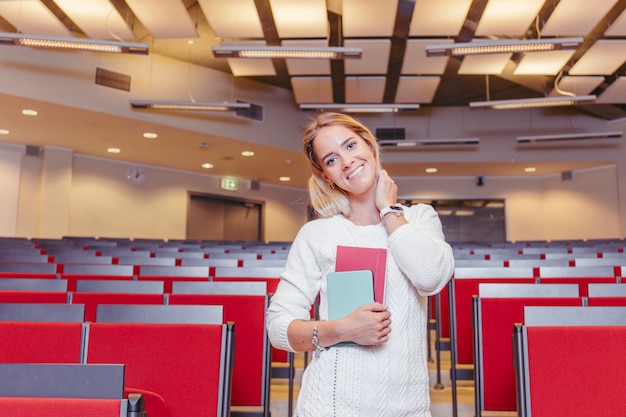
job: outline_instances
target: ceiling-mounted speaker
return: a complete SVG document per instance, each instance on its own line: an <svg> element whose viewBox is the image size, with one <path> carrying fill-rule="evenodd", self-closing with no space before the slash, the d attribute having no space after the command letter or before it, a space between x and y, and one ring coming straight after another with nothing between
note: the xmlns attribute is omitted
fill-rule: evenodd
<svg viewBox="0 0 626 417"><path fill-rule="evenodd" d="M37 157L37 158L41 157L42 152L42 148L38 146L28 145L27 145L25 150L25 154L31 156Z"/></svg>
<svg viewBox="0 0 626 417"><path fill-rule="evenodd" d="M568 181L573 180L573 175L574 177L573 171L569 170L571 171L565 171L561 172L561 180L564 181Z"/></svg>
<svg viewBox="0 0 626 417"><path fill-rule="evenodd" d="M375 135L378 140L392 140L405 139L406 137L405 128L376 128Z"/></svg>
<svg viewBox="0 0 626 417"><path fill-rule="evenodd" d="M263 121L263 107L260 105L250 103L250 107L245 109L235 109L235 115L241 117L259 121ZM240 100L236 100L237 103L248 103L244 101Z"/></svg>
<svg viewBox="0 0 626 417"><path fill-rule="evenodd" d="M97 67L95 74L95 84L125 91L130 91L131 87L131 76L113 71Z"/></svg>

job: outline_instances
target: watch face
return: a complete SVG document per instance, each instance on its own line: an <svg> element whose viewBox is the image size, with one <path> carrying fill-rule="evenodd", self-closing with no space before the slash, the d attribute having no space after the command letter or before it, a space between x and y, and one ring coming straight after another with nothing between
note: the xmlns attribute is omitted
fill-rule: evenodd
<svg viewBox="0 0 626 417"><path fill-rule="evenodd" d="M133 166L128 169L127 174L127 180L132 184L136 186L141 186L146 182L147 178L147 173L143 167L137 166Z"/></svg>

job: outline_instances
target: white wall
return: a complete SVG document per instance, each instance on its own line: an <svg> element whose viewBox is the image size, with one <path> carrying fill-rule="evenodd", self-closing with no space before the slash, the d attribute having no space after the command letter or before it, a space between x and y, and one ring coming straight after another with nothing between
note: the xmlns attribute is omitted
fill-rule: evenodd
<svg viewBox="0 0 626 417"><path fill-rule="evenodd" d="M8 148L8 147L4 149L0 148L0 236L14 236L16 229L16 221L18 209L19 181L21 168L22 151L18 147Z"/></svg>

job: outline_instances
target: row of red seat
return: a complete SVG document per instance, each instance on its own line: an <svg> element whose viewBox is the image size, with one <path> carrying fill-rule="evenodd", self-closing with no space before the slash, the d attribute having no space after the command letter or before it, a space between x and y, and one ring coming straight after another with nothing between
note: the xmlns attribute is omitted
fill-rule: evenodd
<svg viewBox="0 0 626 417"><path fill-rule="evenodd" d="M116 313L123 313L124 320L109 319L91 323L50 321L0 321L0 327L3 337L0 341L0 363L79 364L124 364L124 390L126 399L132 393L142 394L145 398L148 415L160 417L173 417L191 414L199 416L228 416L230 412L231 377L233 373L232 360L234 345L234 325L222 323L221 313L218 321L210 317L203 321L203 312L198 309L183 311L187 315L192 314L188 323L179 313L173 321L171 312L159 318L154 309L149 312L149 323L133 317L124 308L145 306L115 306ZM61 304L37 304L49 315L50 307L60 308L76 306ZM166 309L174 306L150 306Z"/></svg>

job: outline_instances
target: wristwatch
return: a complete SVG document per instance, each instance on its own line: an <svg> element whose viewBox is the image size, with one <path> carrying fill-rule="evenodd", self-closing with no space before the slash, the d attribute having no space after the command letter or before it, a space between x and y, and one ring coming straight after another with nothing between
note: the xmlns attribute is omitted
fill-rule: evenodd
<svg viewBox="0 0 626 417"><path fill-rule="evenodd" d="M381 221L384 221L384 219L386 215L391 213L397 216L403 215L404 213L404 207L401 205L391 205L385 207L380 211L380 215Z"/></svg>

